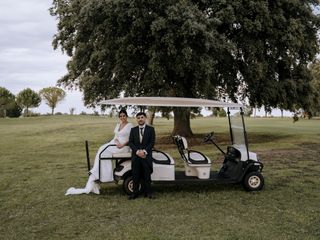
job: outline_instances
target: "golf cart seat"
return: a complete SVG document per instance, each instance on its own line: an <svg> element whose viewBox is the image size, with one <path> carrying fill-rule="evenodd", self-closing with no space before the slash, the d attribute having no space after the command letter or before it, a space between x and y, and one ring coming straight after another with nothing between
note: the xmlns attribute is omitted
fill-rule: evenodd
<svg viewBox="0 0 320 240"><path fill-rule="evenodd" d="M174 165L174 159L167 153L154 149L152 151L152 157L153 163L165 165Z"/></svg>
<svg viewBox="0 0 320 240"><path fill-rule="evenodd" d="M171 181L175 179L175 175L174 168L175 170L174 160L169 154L162 151L157 150L153 149L152 151L153 171L151 178L152 180L167 181Z"/></svg>
<svg viewBox="0 0 320 240"><path fill-rule="evenodd" d="M181 136L176 136L175 135L174 140L178 148L178 150L185 164L185 172L186 176L195 176L199 178L200 179L207 179L210 177L211 161L207 156L202 153L198 151L188 149L188 144L186 138L185 138Z"/></svg>
<svg viewBox="0 0 320 240"><path fill-rule="evenodd" d="M169 154L158 150L153 149L152 151L153 171L151 175L151 179L153 180L160 181L171 181L175 179L175 175L174 168L175 170L174 160ZM113 154L113 158L117 158L116 164L116 168L114 170L114 174L115 178L121 178L127 172L131 171L131 160L132 156L130 151L130 153L121 153Z"/></svg>
<svg viewBox="0 0 320 240"><path fill-rule="evenodd" d="M130 158L130 160L132 155L131 151L129 152L117 153L113 153L112 156L114 158Z"/></svg>
<svg viewBox="0 0 320 240"><path fill-rule="evenodd" d="M158 150L153 149L152 152L152 159L154 163L159 164L168 164L166 165L174 164L174 159L168 154ZM130 152L117 153L113 153L112 156L112 158L119 159L131 159L132 155L132 154L131 150Z"/></svg>

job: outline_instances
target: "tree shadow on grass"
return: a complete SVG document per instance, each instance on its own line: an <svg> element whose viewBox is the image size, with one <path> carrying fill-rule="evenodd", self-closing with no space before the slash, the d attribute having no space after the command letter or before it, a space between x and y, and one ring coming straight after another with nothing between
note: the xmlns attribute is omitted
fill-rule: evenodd
<svg viewBox="0 0 320 240"><path fill-rule="evenodd" d="M193 183L194 184L188 183L190 184L183 184L185 185L179 184L166 184L168 185L161 184L157 184L153 186L153 187L157 193L162 194L166 194L178 192L193 193L210 193L214 192L231 191L243 191L241 184L223 184L203 183L199 184Z"/></svg>
<svg viewBox="0 0 320 240"><path fill-rule="evenodd" d="M225 192L223 191L230 192L243 192L244 190L241 184L225 184L203 183L196 183L180 184L176 184L172 183L168 184L156 183L158 184L152 184L152 188L156 195L161 195L179 193L191 193L197 194L202 193ZM123 191L122 186L102 185L100 192L100 194L108 196L112 195L116 196L127 196Z"/></svg>

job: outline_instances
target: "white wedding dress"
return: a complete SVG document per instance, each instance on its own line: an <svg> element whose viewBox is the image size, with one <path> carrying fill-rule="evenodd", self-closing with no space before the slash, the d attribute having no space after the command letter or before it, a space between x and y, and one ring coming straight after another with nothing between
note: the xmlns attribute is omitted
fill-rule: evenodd
<svg viewBox="0 0 320 240"><path fill-rule="evenodd" d="M112 157L112 154L117 153L130 152L130 146L125 146L120 149L115 146L111 146L106 149L107 146L111 145L115 145L115 138L122 144L128 142L131 129L134 126L130 123L128 123L120 130L119 128L121 124L117 124L114 130L115 135L113 139L109 142L101 146L97 152L94 163L93 167L90 171L90 175L85 188L76 188L72 187L68 189L65 195L89 193L92 192L96 194L100 194L100 188L99 184L94 181L99 179L99 155L104 158ZM101 182L113 182L113 169L111 160L104 160L100 162L101 166L100 179Z"/></svg>

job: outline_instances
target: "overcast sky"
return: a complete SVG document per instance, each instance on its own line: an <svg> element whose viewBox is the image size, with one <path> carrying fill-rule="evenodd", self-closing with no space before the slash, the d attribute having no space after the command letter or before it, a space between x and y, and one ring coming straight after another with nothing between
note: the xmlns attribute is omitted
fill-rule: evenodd
<svg viewBox="0 0 320 240"><path fill-rule="evenodd" d="M56 30L57 23L54 17L50 16L48 9L49 9L53 0L0 0L0 86L6 88L14 94L15 94L28 87L33 90L38 91L44 87L55 86L58 79L66 73L66 68L67 56L62 54L60 50L54 51L51 43ZM92 110L84 107L81 93L76 91L67 91L67 98L57 106L55 112L68 112L71 107L76 107L76 113L83 111L92 112ZM32 111L44 113L50 112L50 108L44 103Z"/></svg>

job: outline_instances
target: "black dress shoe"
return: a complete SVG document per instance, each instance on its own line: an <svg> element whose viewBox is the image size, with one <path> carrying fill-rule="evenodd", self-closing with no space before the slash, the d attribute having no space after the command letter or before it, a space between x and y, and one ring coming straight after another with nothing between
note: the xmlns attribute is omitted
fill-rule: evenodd
<svg viewBox="0 0 320 240"><path fill-rule="evenodd" d="M155 196L151 194L145 194L144 197L147 198L151 199L155 199Z"/></svg>
<svg viewBox="0 0 320 240"><path fill-rule="evenodd" d="M131 194L130 196L129 194L128 200L133 200L137 198L139 196L135 194Z"/></svg>

